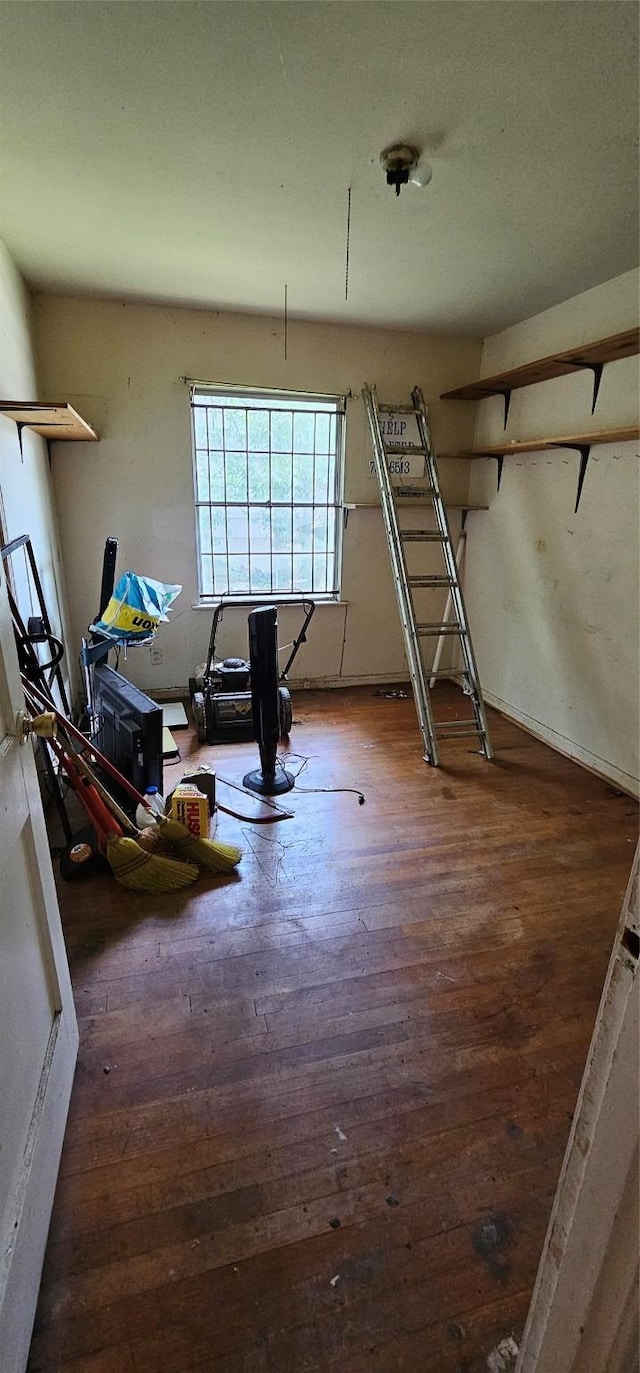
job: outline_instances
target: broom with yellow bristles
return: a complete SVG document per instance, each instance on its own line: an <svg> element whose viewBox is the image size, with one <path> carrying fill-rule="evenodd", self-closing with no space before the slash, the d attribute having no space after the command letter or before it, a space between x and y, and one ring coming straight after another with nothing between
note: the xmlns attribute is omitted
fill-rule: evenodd
<svg viewBox="0 0 640 1373"><path fill-rule="evenodd" d="M143 798L138 796L135 788L127 787L134 799L139 799L153 817L154 825L140 832L130 821L126 814L103 785L90 766L81 755L75 755L75 762L86 775L121 824L130 829L143 849L152 853L158 853L158 843L167 845L175 850L183 861L204 867L211 871L226 872L233 870L242 857L242 852L237 846L197 836L179 821L154 813Z"/></svg>
<svg viewBox="0 0 640 1373"><path fill-rule="evenodd" d="M215 872L231 872L242 858L242 850L237 847L194 835L177 820L155 815L147 801L100 750L88 742L85 737L61 712L53 708L57 723L67 735L67 749L63 751L63 759L71 759L75 767L80 769L85 784L91 787L117 822L119 846L111 844L111 853L107 855L112 866L121 854L127 855L122 871L127 874L134 859L130 844L135 843L142 852L160 861L160 856L148 850L145 839L146 831L140 833L104 786L82 752L71 751L71 739L80 746L80 750L89 750L93 759L139 804L149 811L155 823L151 835L159 834L164 841L176 849L181 859L186 860L179 865L183 868L193 863ZM51 710L52 704L34 685L23 677L23 688L31 711L44 707ZM123 845L122 825L129 830L132 837ZM137 841L141 839L145 841L141 846ZM172 858L165 862L176 862Z"/></svg>
<svg viewBox="0 0 640 1373"><path fill-rule="evenodd" d="M153 893L180 891L197 879L198 869L188 863L148 852L137 843L135 838L126 836L119 821L103 800L98 788L71 756L67 754L57 740L50 738L49 743L86 812L95 831L99 847L105 855L117 882L131 890Z"/></svg>
<svg viewBox="0 0 640 1373"><path fill-rule="evenodd" d="M233 870L242 858L242 850L236 846L196 835L180 822L172 818L157 816L156 821L162 838L176 849L181 858L204 867L211 871L226 872Z"/></svg>

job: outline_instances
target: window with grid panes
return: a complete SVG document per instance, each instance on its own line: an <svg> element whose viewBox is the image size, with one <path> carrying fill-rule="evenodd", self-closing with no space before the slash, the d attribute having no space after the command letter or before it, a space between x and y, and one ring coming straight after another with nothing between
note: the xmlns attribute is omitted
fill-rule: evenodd
<svg viewBox="0 0 640 1373"><path fill-rule="evenodd" d="M223 388L193 386L191 394L199 585L200 600L227 595L268 596L307 595L330 598L339 595L344 398L292 393L252 392Z"/></svg>

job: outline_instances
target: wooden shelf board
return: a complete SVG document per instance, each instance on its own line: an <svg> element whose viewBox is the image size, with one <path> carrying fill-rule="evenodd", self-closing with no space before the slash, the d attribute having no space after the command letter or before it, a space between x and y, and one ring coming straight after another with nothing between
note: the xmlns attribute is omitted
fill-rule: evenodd
<svg viewBox="0 0 640 1373"><path fill-rule="evenodd" d="M98 441L98 436L94 429L67 403L48 404L44 403L0 401L0 413L49 440L78 441L76 440Z"/></svg>
<svg viewBox="0 0 640 1373"><path fill-rule="evenodd" d="M477 401L488 397L576 372L584 369L583 365L591 366L611 362L637 354L640 350L640 329L634 328L601 340L552 355L506 372L483 378L473 383L442 394L441 399L470 400Z"/></svg>
<svg viewBox="0 0 640 1373"><path fill-rule="evenodd" d="M489 509L488 504L480 504L468 502L462 503L453 503L445 501L446 510L451 510L467 512L476 511L484 511ZM376 502L344 502L344 509L350 510L366 508L371 509L381 509L380 501ZM413 498L406 501L401 507L405 509L415 506L421 508L432 504L431 498L425 499ZM396 505L400 502L396 501Z"/></svg>
<svg viewBox="0 0 640 1373"><path fill-rule="evenodd" d="M589 445L629 442L640 437L640 425L634 425L625 427L600 431L566 435L545 439L521 440L506 440L500 444L480 447L457 453L441 455L443 457L468 460L485 457L495 457L542 451L551 451L561 448L578 448Z"/></svg>

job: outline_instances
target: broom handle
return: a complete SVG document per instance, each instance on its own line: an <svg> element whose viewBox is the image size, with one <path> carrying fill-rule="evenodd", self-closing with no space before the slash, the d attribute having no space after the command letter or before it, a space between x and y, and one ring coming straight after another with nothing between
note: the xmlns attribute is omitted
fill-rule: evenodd
<svg viewBox="0 0 640 1373"><path fill-rule="evenodd" d="M55 735L46 741L59 762L61 769L65 773L72 788L77 794L98 832L101 828L98 818L93 813L90 797L87 786L81 786L78 771L73 765L72 756L66 754L59 739ZM25 695L29 708L32 712L38 709L33 700L29 700L26 690Z"/></svg>
<svg viewBox="0 0 640 1373"><path fill-rule="evenodd" d="M106 843L109 833L113 832L113 823L110 813L107 825L105 822L105 813L94 810L96 800L100 801L99 795L91 795L87 785L81 785L80 768L81 759L79 755L72 751L68 740L65 739L68 752L63 747L61 739L55 737L47 741L67 776L72 787L81 801L103 845ZM27 705L32 713L36 712L41 708L31 692L32 684L26 684L23 678L23 688ZM59 713L54 708L54 713L58 719ZM92 783L94 778L87 778Z"/></svg>
<svg viewBox="0 0 640 1373"><path fill-rule="evenodd" d="M71 786L78 796L91 821L95 828L101 845L105 847L110 834L118 834L119 826L115 824L113 818L91 785L84 785L81 780L70 758L64 752L57 740L50 740L51 745L69 779Z"/></svg>
<svg viewBox="0 0 640 1373"><path fill-rule="evenodd" d="M112 778L121 785L136 802L141 803L147 810L151 811L151 807L128 779L123 776L115 766L91 741L87 740L80 730L67 719L32 683L23 677L22 681L25 692L29 692L40 709L45 701L45 708L54 712L57 721L70 736L81 745L83 750L89 750L99 763Z"/></svg>
<svg viewBox="0 0 640 1373"><path fill-rule="evenodd" d="M79 775L72 761L64 752L59 744L54 748L61 763L68 776L72 786L76 793L83 802L93 822L104 836L114 833L118 833L119 827L93 787Z"/></svg>
<svg viewBox="0 0 640 1373"><path fill-rule="evenodd" d="M79 770L90 783L113 816L127 829L133 834L137 836L138 830L126 813L107 789L81 753L73 751L66 752L63 745L57 742L58 746L55 750L56 754L63 767L65 758L72 762L73 767ZM64 768L69 776L69 767Z"/></svg>
<svg viewBox="0 0 640 1373"><path fill-rule="evenodd" d="M138 829L108 790L102 783L81 753L73 753L73 759L74 763L88 780L116 819L134 835L138 836Z"/></svg>

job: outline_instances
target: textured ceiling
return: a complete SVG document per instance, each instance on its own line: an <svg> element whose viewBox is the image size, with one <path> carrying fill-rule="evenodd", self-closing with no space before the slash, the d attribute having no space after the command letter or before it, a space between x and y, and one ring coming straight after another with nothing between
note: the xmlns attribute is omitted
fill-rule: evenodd
<svg viewBox="0 0 640 1373"><path fill-rule="evenodd" d="M75 3L0 3L0 234L27 280L39 287L184 302L264 313L281 310L286 282L290 315L485 335L633 267L637 261L638 7L632 3L561 0L430 0L426 3L308 3L79 0ZM428 189L405 188L398 199L386 185L378 161L380 149L400 138L423 145L434 170ZM345 302L345 234L348 186L352 189L349 295Z"/></svg>

